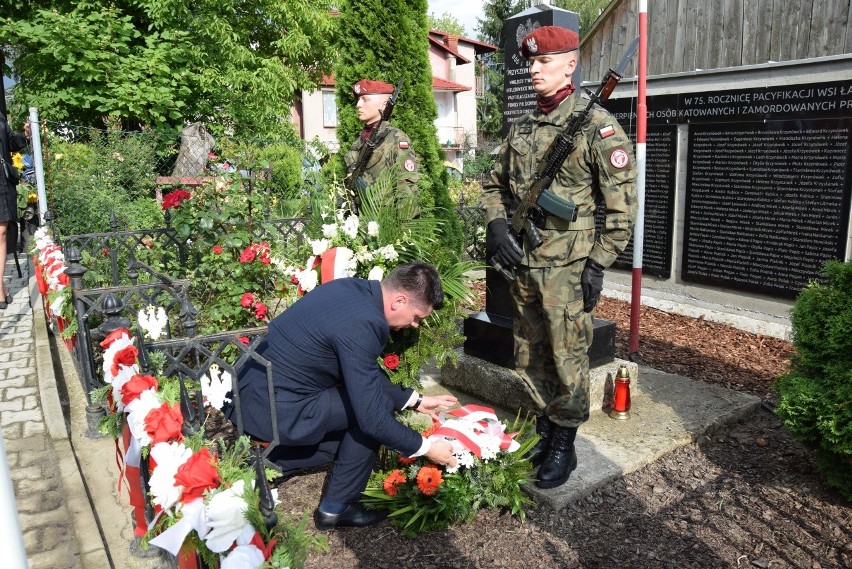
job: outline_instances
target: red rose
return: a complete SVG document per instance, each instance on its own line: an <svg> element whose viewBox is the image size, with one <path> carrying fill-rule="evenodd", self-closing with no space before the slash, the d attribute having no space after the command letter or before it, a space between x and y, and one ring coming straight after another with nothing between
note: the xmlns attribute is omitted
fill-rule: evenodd
<svg viewBox="0 0 852 569"><path fill-rule="evenodd" d="M222 253L223 251L223 249L221 245L216 245L212 248L212 252L217 255Z"/></svg>
<svg viewBox="0 0 852 569"><path fill-rule="evenodd" d="M182 202L191 198L191 194L185 190L176 190L164 196L162 205L162 209L165 210L172 208L178 208Z"/></svg>
<svg viewBox="0 0 852 569"><path fill-rule="evenodd" d="M148 375L135 374L121 388L122 403L126 406L132 401L139 397L142 392L152 388L156 389L158 386L158 381L154 376Z"/></svg>
<svg viewBox="0 0 852 569"><path fill-rule="evenodd" d="M65 286L68 286L70 281L68 275L64 272L59 274L57 278L58 283Z"/></svg>
<svg viewBox="0 0 852 569"><path fill-rule="evenodd" d="M254 260L257 254L256 249L253 245L250 245L244 249L240 255L239 260L240 263L246 263L250 262Z"/></svg>
<svg viewBox="0 0 852 569"><path fill-rule="evenodd" d="M104 256L109 255L110 251L111 250L107 247L105 247L102 249L102 253Z"/></svg>
<svg viewBox="0 0 852 569"><path fill-rule="evenodd" d="M247 291L241 298L240 303L242 307L249 308L254 304L255 300L253 294Z"/></svg>
<svg viewBox="0 0 852 569"><path fill-rule="evenodd" d="M105 349L109 348L112 343L123 335L130 336L130 331L126 328L119 328L110 333L104 340L100 342L100 346Z"/></svg>
<svg viewBox="0 0 852 569"><path fill-rule="evenodd" d="M259 320L263 320L266 316L268 311L268 307L262 303L259 302L254 305L255 317Z"/></svg>
<svg viewBox="0 0 852 569"><path fill-rule="evenodd" d="M386 368L390 370L395 370L399 366L400 360L399 355L392 353L384 356L383 363Z"/></svg>
<svg viewBox="0 0 852 569"><path fill-rule="evenodd" d="M165 402L159 408L151 410L145 418L145 430L152 439L151 444L152 447L159 442L169 442L175 440L179 441L182 440L181 428L183 421L178 402L172 404Z"/></svg>
<svg viewBox="0 0 852 569"><path fill-rule="evenodd" d="M250 341L248 337L243 336L239 336L241 337L238 337L238 340L245 345L249 345Z"/></svg>
<svg viewBox="0 0 852 569"><path fill-rule="evenodd" d="M138 355L138 351L136 347L131 345L120 350L115 354L111 368L111 372L113 376L117 376L119 371L119 365L131 366L136 362Z"/></svg>
<svg viewBox="0 0 852 569"><path fill-rule="evenodd" d="M206 447L202 447L199 451L191 456L185 463L178 467L174 478L175 484L183 487L182 494L180 499L181 503L188 503L203 496L204 491L218 487L221 482L216 466L216 460Z"/></svg>

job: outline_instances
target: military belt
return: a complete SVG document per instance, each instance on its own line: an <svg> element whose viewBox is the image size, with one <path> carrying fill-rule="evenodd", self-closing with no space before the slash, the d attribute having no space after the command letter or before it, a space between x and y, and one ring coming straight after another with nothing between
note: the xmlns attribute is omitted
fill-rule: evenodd
<svg viewBox="0 0 852 569"><path fill-rule="evenodd" d="M579 217L573 222L550 214L547 218L544 224L544 229L553 230L572 230L576 231L581 230L589 230L595 228L595 220L594 216L587 216Z"/></svg>

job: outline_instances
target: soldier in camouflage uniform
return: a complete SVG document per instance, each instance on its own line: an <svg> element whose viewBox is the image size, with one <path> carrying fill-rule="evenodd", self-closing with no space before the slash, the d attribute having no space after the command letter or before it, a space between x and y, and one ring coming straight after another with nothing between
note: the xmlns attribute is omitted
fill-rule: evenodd
<svg viewBox="0 0 852 569"><path fill-rule="evenodd" d="M354 84L353 90L358 98L356 106L359 118L365 125L361 134L344 157L347 177L351 175L361 149L378 124L377 145L364 171L356 182L357 191L362 191L369 185L373 184L382 172L390 168L398 170L396 201L411 199L418 212L418 161L409 137L401 130L384 121L379 125L381 114L394 89L392 85L378 81L362 80Z"/></svg>
<svg viewBox="0 0 852 569"><path fill-rule="evenodd" d="M577 63L578 35L572 31L547 25L536 30L523 39L522 52L527 61L539 109L515 121L501 146L489 181L485 185L481 198L488 224L487 250L502 267L518 267L511 289L514 306L514 334L516 367L537 407L536 429L541 438L529 458L539 465L537 486L549 489L565 483L576 466L574 442L578 426L589 418L589 368L588 351L593 335L593 311L603 287L603 269L612 264L628 243L637 214L636 174L632 145L617 121L604 109L596 105L575 140L575 150L564 162L549 189L562 199L573 201L579 212L575 222L550 215L540 231L544 243L533 251L526 242L519 246L510 233L507 221L531 184L540 163L554 139L564 130L570 119L585 108L589 100L574 92L572 75ZM594 219L597 200L606 210L605 222L596 238Z"/></svg>

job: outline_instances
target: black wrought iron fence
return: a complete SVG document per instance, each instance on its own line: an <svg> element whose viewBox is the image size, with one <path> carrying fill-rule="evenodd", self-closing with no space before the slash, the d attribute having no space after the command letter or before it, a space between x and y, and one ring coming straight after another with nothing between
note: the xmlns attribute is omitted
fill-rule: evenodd
<svg viewBox="0 0 852 569"><path fill-rule="evenodd" d="M158 312L161 308L165 323L161 332L166 338L176 334L194 334L194 310L189 299L189 282L185 280L174 280L161 275L138 261L130 267L130 276L137 277L140 272L150 275L156 282L135 283L110 287L85 288L84 281L86 267L81 264L82 255L78 249L70 248L66 256L67 272L72 290L77 329L73 343L73 359L87 399L88 436L97 436L99 422L105 411L99 406L92 403L91 392L104 385L98 370L101 360L101 352L95 346L111 332L120 328L131 328L137 321L139 312L152 308Z"/></svg>
<svg viewBox="0 0 852 569"><path fill-rule="evenodd" d="M484 261L485 255L485 210L480 207L466 206L458 206L456 211L462 221L464 238L462 255L465 259L476 261Z"/></svg>

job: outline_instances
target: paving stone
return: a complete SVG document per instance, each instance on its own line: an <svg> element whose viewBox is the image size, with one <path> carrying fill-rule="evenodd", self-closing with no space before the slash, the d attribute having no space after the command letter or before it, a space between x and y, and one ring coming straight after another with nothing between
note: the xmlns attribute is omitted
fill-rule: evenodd
<svg viewBox="0 0 852 569"><path fill-rule="evenodd" d="M30 569L79 569L81 566L77 554L71 555L69 553L75 551L73 547L64 547L32 554L28 554L30 565Z"/></svg>
<svg viewBox="0 0 852 569"><path fill-rule="evenodd" d="M34 387L22 387L18 388L7 388L5 391L5 400L11 400L33 395L37 396L39 391Z"/></svg>
<svg viewBox="0 0 852 569"><path fill-rule="evenodd" d="M35 435L42 434L46 432L46 426L41 417L35 421L31 421L24 423L22 427L23 437L31 437Z"/></svg>
<svg viewBox="0 0 852 569"><path fill-rule="evenodd" d="M11 400L7 398L0 392L0 396L2 396L2 400L0 400L0 414L10 411L19 411L23 410L24 406L24 401L21 399L17 399Z"/></svg>
<svg viewBox="0 0 852 569"><path fill-rule="evenodd" d="M14 423L2 426L2 429L4 440L8 441L20 439L22 436L23 431L23 427L21 423Z"/></svg>
<svg viewBox="0 0 852 569"><path fill-rule="evenodd" d="M0 427L14 423L39 422L43 421L43 417L40 409L34 410L12 411L4 412L0 418ZM25 427L25 434L27 430Z"/></svg>
<svg viewBox="0 0 852 569"><path fill-rule="evenodd" d="M30 437L29 439L25 440L21 438L5 441L5 446L7 453L17 452L21 451L28 452L35 452L45 450L47 447L47 437L40 436L38 437Z"/></svg>
<svg viewBox="0 0 852 569"><path fill-rule="evenodd" d="M0 373L0 389L3 389L11 387L25 387L27 379L24 375L8 378L8 379Z"/></svg>

